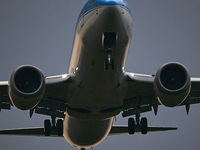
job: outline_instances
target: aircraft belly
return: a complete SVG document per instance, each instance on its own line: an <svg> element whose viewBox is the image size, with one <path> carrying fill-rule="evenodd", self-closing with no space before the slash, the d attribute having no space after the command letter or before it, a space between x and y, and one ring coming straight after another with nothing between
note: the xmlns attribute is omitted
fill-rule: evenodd
<svg viewBox="0 0 200 150"><path fill-rule="evenodd" d="M103 119L111 117L116 115L120 113L123 102L125 96L122 91L122 87L119 78L123 76L124 63L128 50L130 44L130 40L132 35L132 18L128 11L126 11L123 7L117 6L106 6L104 7L100 7L93 10L81 18L77 26L73 51L75 60L72 56L71 69L69 70L73 71L74 77L72 80L74 79L74 83L76 88L73 94L70 98L68 103L68 107L67 111L70 116L81 118L89 119L94 118ZM117 36L116 44L111 54L111 59L113 59L115 68L112 71L111 69L105 70L104 65L105 60L108 59L108 55L102 44L103 34L106 32L116 32Z"/></svg>
<svg viewBox="0 0 200 150"><path fill-rule="evenodd" d="M67 141L72 145L78 148L89 148L94 146L98 144L103 140L104 140L109 133L112 125L113 119L113 117L106 120L93 120L89 121L73 118L66 115L64 123L64 136Z"/></svg>
<svg viewBox="0 0 200 150"><path fill-rule="evenodd" d="M76 88L76 89L69 101L68 104L67 112L70 116L87 120L98 119L106 119L114 116L119 114L121 110L123 103L123 96L121 93L121 88L119 87L114 90L110 91L100 92L96 92L84 91L84 89Z"/></svg>

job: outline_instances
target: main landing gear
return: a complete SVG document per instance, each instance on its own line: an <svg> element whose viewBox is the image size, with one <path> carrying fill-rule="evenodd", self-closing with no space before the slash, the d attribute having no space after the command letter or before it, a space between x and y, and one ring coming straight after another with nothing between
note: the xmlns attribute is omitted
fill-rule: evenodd
<svg viewBox="0 0 200 150"><path fill-rule="evenodd" d="M128 130L129 134L134 134L135 133L135 129L138 128L140 128L142 134L147 134L148 130L148 127L147 118L141 118L141 121L140 122L136 122L136 125L135 122L134 118L129 118L128 123Z"/></svg>
<svg viewBox="0 0 200 150"><path fill-rule="evenodd" d="M57 130L57 135L59 136L63 136L63 121L62 119L58 119L56 124L56 112L54 106L54 99L52 99L52 105L51 112L51 116L52 124L49 119L46 119L44 122L44 132L45 136L49 136L51 135L51 131L53 130Z"/></svg>
<svg viewBox="0 0 200 150"><path fill-rule="evenodd" d="M51 123L53 124L52 127L49 119L48 119L44 121L44 130L45 136L50 136L51 135L51 131L52 129L57 130L57 135L59 136L63 136L63 120L62 119L58 119L56 125L54 124L56 123Z"/></svg>
<svg viewBox="0 0 200 150"><path fill-rule="evenodd" d="M111 66L111 70L114 70L114 61L115 60L111 59L111 54L113 50L115 45L116 45L116 41L117 37L116 32L105 32L103 38L103 47L106 51L108 56L108 59L105 60L104 65L104 69L107 70L108 70L108 67Z"/></svg>
<svg viewBox="0 0 200 150"><path fill-rule="evenodd" d="M142 117L140 121L140 107L141 97L139 96L137 97L136 112L136 124L134 118L129 118L128 121L128 130L129 134L133 134L135 133L135 129L138 128L140 128L141 133L143 134L147 134L148 130L148 125L147 118L144 117L143 119Z"/></svg>

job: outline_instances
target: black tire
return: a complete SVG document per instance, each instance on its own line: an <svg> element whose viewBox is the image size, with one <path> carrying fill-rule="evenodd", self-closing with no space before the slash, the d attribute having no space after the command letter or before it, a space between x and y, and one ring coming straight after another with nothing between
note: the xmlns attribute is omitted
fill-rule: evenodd
<svg viewBox="0 0 200 150"><path fill-rule="evenodd" d="M58 119L57 122L56 126L57 128L57 132L58 136L63 136L63 120L62 119Z"/></svg>
<svg viewBox="0 0 200 150"><path fill-rule="evenodd" d="M115 60L111 59L111 70L114 70L114 61Z"/></svg>
<svg viewBox="0 0 200 150"><path fill-rule="evenodd" d="M130 135L133 135L135 132L135 123L134 118L129 118L128 121L128 131Z"/></svg>
<svg viewBox="0 0 200 150"><path fill-rule="evenodd" d="M109 66L107 58L104 63L104 69L107 70L108 70L108 64Z"/></svg>
<svg viewBox="0 0 200 150"><path fill-rule="evenodd" d="M50 136L51 132L51 125L50 120L45 120L44 123L44 130L45 136Z"/></svg>
<svg viewBox="0 0 200 150"><path fill-rule="evenodd" d="M148 130L148 127L147 118L142 118L141 121L140 125L141 129L141 133L143 134L147 134Z"/></svg>

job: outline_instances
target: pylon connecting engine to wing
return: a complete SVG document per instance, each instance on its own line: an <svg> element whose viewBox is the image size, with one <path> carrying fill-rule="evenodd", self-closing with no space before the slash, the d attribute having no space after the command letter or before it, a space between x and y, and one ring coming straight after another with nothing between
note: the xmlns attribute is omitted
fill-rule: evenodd
<svg viewBox="0 0 200 150"><path fill-rule="evenodd" d="M27 65L26 65L18 67L16 70L15 69L11 75L9 82L8 91L10 99L13 105L19 109L24 110L28 110L33 108L39 103L42 98L44 94L45 88L45 80L43 75L41 71L37 68L33 66Z"/></svg>
<svg viewBox="0 0 200 150"><path fill-rule="evenodd" d="M169 107L174 107L179 105L186 99L190 92L191 87L190 76L188 71L186 67L179 63L174 62L172 63L167 63L160 67L157 72L154 81L154 85L153 83L155 93L158 100L162 105Z"/></svg>

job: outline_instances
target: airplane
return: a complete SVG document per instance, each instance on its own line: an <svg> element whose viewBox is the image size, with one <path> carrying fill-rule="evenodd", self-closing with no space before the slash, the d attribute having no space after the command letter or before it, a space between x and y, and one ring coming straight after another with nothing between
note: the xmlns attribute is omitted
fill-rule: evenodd
<svg viewBox="0 0 200 150"><path fill-rule="evenodd" d="M35 113L50 115L52 118L52 124L49 120L45 120L45 134L41 128L18 130L8 130L0 132L3 134L24 134L31 135L36 133L48 136L57 134L62 137L62 120L55 121L55 117L65 118L63 131L66 139L76 147L82 149L92 147L100 142L109 134L113 134L116 129L116 134L125 133L132 134L139 129L144 135L151 129L154 131L162 129L160 128L151 128L147 127L147 118L140 119L140 113L151 111L152 106L156 115L157 113L158 105L162 104L165 106L172 107L184 104L188 113L190 104L198 103L199 78L190 78L188 71L181 63L167 63L158 70L156 75L149 75L129 73L124 71L125 63L132 32L132 17L127 3L123 1L93 1L88 1L79 17L75 37L73 51L70 65L69 74L60 75L56 76L44 77L40 70L33 66L21 66L14 71L9 81L1 81L1 91L3 95L2 104L2 109L6 108L13 105L22 110L30 110L30 117L35 110ZM76 125L81 125L80 133L84 131L88 133L96 133L92 130L95 123L104 124L106 128L95 130L101 133L106 130L103 138L94 144L87 145L75 144L82 141L72 141L71 137L76 136L74 131ZM130 118L128 127L112 126L113 117L123 111L123 116L136 115L136 119ZM165 82L166 86L171 86L167 83L175 83L176 79L181 79L177 85L169 87L173 89L167 91L166 87L160 84L167 76L175 76L172 78L170 77L169 82ZM94 139L92 135L87 138L84 136L88 134L83 133L83 140ZM174 98L178 97L175 101L169 102L169 96ZM162 128L165 130L174 130L177 128ZM179 94L170 94L174 89ZM88 123L93 123L92 128L88 127ZM159 78L160 74L164 75L164 78ZM54 132L53 128L57 128L57 133ZM98 30L95 30L95 23L97 26ZM88 132L83 129L90 128ZM162 92L168 92L163 96ZM8 94L12 103L8 100ZM166 74L171 71L173 74ZM184 86L182 80L185 79ZM26 103L27 99L31 102ZM18 94L19 89L22 91ZM185 91L182 94L181 90ZM33 80L33 84L28 84L32 82ZM52 133L50 132L52 127Z"/></svg>

